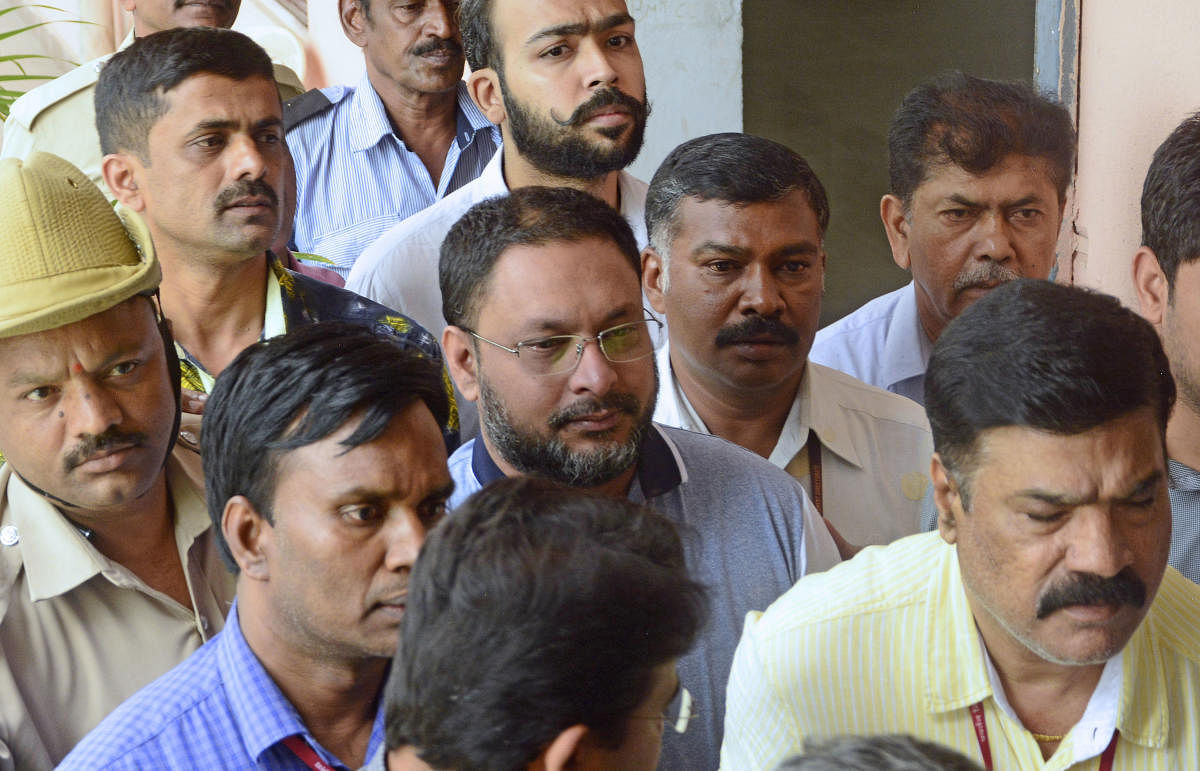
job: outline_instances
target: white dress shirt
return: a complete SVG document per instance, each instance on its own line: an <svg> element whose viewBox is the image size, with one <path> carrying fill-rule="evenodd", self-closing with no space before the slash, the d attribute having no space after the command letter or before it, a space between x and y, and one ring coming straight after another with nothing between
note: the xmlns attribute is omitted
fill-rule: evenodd
<svg viewBox="0 0 1200 771"><path fill-rule="evenodd" d="M809 360L846 373L869 384L906 397L924 405L924 376L933 346L920 323L916 306L915 284L911 282L906 286L872 300L850 314L818 331L809 354Z"/></svg>

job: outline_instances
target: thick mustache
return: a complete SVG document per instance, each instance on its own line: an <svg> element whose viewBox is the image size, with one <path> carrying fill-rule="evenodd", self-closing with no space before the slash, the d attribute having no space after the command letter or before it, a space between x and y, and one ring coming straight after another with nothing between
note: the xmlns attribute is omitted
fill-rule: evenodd
<svg viewBox="0 0 1200 771"><path fill-rule="evenodd" d="M796 329L776 319L753 315L737 323L724 326L718 331L715 342L718 347L725 347L749 340L771 337L786 345L796 345L799 341L799 334Z"/></svg>
<svg viewBox="0 0 1200 771"><path fill-rule="evenodd" d="M1070 581L1053 586L1043 594L1038 603L1037 616L1039 620L1063 608L1075 605L1117 605L1126 604L1136 607L1143 607L1146 601L1146 586L1131 568L1127 567L1113 577L1106 578L1090 573L1078 574Z"/></svg>
<svg viewBox="0 0 1200 771"><path fill-rule="evenodd" d="M587 100L576 108L566 120L560 120L551 113L550 118L561 126L578 126L606 107L617 106L624 106L635 116L644 115L647 109L645 104L615 88L610 87L597 91Z"/></svg>
<svg viewBox="0 0 1200 771"><path fill-rule="evenodd" d="M417 56L421 56L438 51L445 51L452 54L461 55L463 51L461 44L452 39L435 39L427 42L419 44L412 49L412 55Z"/></svg>
<svg viewBox="0 0 1200 771"><path fill-rule="evenodd" d="M219 193L215 205L218 211L228 208L236 201L242 198L260 196L267 198L273 207L278 208L278 195L266 182L261 180L239 180Z"/></svg>
<svg viewBox="0 0 1200 771"><path fill-rule="evenodd" d="M634 416L638 415L642 405L637 398L630 394L611 394L601 399L586 399L575 403L552 414L547 423L553 429L558 429L573 421L583 417L608 410L616 410Z"/></svg>
<svg viewBox="0 0 1200 771"><path fill-rule="evenodd" d="M1021 278L1021 274L1015 270L998 263L989 261L957 275L954 281L953 287L954 291L961 291L974 286L984 284L996 284L1010 281Z"/></svg>
<svg viewBox="0 0 1200 771"><path fill-rule="evenodd" d="M114 428L109 428L101 434L85 436L79 444L64 457L63 462L65 471L69 472L78 466L84 463L96 453L126 446L141 446L146 442L147 436L143 433L138 432L128 433L119 432Z"/></svg>

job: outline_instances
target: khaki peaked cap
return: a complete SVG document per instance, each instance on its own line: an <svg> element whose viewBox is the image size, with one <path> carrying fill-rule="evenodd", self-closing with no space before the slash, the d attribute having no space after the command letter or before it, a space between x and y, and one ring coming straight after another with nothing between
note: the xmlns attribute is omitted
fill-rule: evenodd
<svg viewBox="0 0 1200 771"><path fill-rule="evenodd" d="M135 295L154 290L162 280L147 227L135 214L121 218L95 184L73 164L55 155L38 152L26 160L0 159L0 339L38 332L74 323L106 310Z"/></svg>

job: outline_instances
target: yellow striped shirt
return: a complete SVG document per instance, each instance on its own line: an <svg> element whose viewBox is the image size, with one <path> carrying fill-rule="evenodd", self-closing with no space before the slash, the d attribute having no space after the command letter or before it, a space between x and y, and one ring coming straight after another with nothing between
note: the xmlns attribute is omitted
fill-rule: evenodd
<svg viewBox="0 0 1200 771"><path fill-rule="evenodd" d="M934 532L912 536L885 547L872 547L828 572L807 576L763 613L749 613L729 682L721 765L724 770L772 769L782 760L802 751L805 740L848 734L906 733L949 746L982 763L982 757L969 714L970 704L983 701L995 769L1097 769L1099 755L1074 764L1074 731L1068 734L1052 757L1045 761L1033 736L998 705L993 695L984 655L962 583L955 549ZM1149 613L1123 651L1121 688L1116 722L1120 734L1113 768L1125 771L1200 770L1200 589L1169 567Z"/></svg>

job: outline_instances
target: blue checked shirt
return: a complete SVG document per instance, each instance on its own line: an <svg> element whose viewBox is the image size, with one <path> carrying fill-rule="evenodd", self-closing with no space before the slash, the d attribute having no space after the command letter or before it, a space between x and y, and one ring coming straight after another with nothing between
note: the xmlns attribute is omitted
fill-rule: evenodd
<svg viewBox="0 0 1200 771"><path fill-rule="evenodd" d="M1168 490L1173 520L1173 527L1169 563L1193 583L1200 584L1200 472L1174 460L1168 460L1169 486Z"/></svg>
<svg viewBox="0 0 1200 771"><path fill-rule="evenodd" d="M345 278L356 259L381 233L476 178L501 144L501 134L470 99L465 84L459 82L456 138L450 145L437 186L418 156L395 134L381 100L365 74L355 87L335 86L321 90L334 105L296 124L288 131L287 142L293 156L297 187L297 205L292 244L293 251L315 254L332 261L334 269Z"/></svg>
<svg viewBox="0 0 1200 771"><path fill-rule="evenodd" d="M281 769L305 771L309 768L282 741L289 736L300 734L324 761L336 769L349 769L311 737L297 712L265 670L241 634L236 600L221 632L188 659L135 694L95 728L65 759L58 769ZM366 757L371 758L384 744L383 712L381 708L375 720Z"/></svg>

